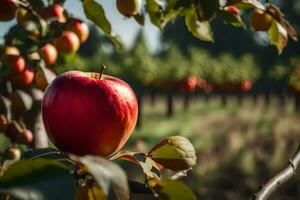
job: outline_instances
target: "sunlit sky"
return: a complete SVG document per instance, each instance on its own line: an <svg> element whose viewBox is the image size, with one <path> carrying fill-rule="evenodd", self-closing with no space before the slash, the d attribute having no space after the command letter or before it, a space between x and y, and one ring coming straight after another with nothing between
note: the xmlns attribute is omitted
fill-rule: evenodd
<svg viewBox="0 0 300 200"><path fill-rule="evenodd" d="M145 27L141 27L134 19L129 19L121 15L118 11L115 5L115 0L98 0L98 2L102 4L106 12L106 15L112 24L113 31L121 37L126 47L129 48L131 47L138 31L142 28L144 32L146 39L147 44L149 48L152 52L158 49L160 45L159 36L160 38L160 30L150 23L148 17L146 19ZM84 15L83 9L80 0L67 0L65 4L65 8L72 14L82 19L87 20ZM0 22L0 34L1 38L6 33L8 29L15 21L9 22Z"/></svg>

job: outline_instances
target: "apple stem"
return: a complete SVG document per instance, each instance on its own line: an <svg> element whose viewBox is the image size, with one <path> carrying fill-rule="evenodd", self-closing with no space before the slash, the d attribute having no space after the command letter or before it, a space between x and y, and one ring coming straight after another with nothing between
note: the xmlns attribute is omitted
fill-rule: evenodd
<svg viewBox="0 0 300 200"><path fill-rule="evenodd" d="M100 74L99 78L100 80L102 76L104 71L106 68L106 66L104 65L102 65L100 70Z"/></svg>

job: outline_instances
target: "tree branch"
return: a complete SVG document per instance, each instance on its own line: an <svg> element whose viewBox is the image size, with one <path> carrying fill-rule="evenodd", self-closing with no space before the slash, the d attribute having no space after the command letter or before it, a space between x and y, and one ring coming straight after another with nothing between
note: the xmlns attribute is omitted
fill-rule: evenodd
<svg viewBox="0 0 300 200"><path fill-rule="evenodd" d="M48 137L45 130L42 119L41 112L41 103L43 95L43 92L40 90L32 88L30 91L34 101L33 105L31 110L27 112L25 117L26 123L30 129L31 130L33 131L34 137L33 144L32 148L48 148Z"/></svg>
<svg viewBox="0 0 300 200"><path fill-rule="evenodd" d="M41 20L42 20L42 18L36 11L31 8L30 4L29 4L26 2L21 1L17 0L12 0L17 6L26 10L38 19Z"/></svg>
<svg viewBox="0 0 300 200"><path fill-rule="evenodd" d="M254 199L257 200L265 200L269 198L280 186L286 182L295 174L297 169L300 164L300 145L299 143L298 149L293 159L291 160L290 158L289 163L289 165L283 170L270 180L262 187L260 191L256 193Z"/></svg>

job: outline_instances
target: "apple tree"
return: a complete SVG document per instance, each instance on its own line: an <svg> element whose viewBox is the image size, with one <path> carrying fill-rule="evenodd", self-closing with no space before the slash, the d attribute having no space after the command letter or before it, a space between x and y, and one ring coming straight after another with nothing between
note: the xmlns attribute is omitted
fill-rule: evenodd
<svg viewBox="0 0 300 200"><path fill-rule="evenodd" d="M78 155L73 150L67 149L67 153L55 148L48 148L48 141L41 118L40 108L43 97L43 92L56 77L54 71L61 64L67 61L69 56L74 56L79 47L88 37L89 31L86 24L81 20L69 15L63 7L65 0L0 0L0 18L1 24L16 18L17 23L11 26L4 38L4 42L1 47L0 82L0 131L4 133L8 148L4 150L1 158L0 179L0 190L2 198L31 199L104 199L154 198L165 199L197 199L190 188L182 182L175 179L183 175L196 164L196 153L194 147L188 139L180 136L171 136L163 139L148 152L134 152L122 150L109 155L99 154L85 155L91 152L82 152ZM252 28L258 31L268 31L270 43L276 46L280 54L290 39L297 40L297 35L278 7L271 3L263 4L255 0L170 0L166 1L150 0L116 0L116 6L120 13L129 18L133 19L143 26L145 14L149 15L151 22L162 30L167 23L178 17L184 18L187 29L197 38L206 41L214 41L213 31L210 25L211 21L217 18L221 18L225 24L241 27L245 27L240 14L247 9L252 10L249 18ZM115 46L118 51L122 51L123 47L121 39L113 32L113 24L106 18L104 7L96 0L81 0L83 9L86 16L90 21L100 28L103 33ZM130 162L140 167L143 175L142 183L128 180L124 171L115 162ZM162 176L167 169L173 171L174 176ZM62 145L69 146L68 139ZM103 72L95 74L101 78ZM84 147L77 145L79 150ZM75 138L68 138L71 142Z"/></svg>

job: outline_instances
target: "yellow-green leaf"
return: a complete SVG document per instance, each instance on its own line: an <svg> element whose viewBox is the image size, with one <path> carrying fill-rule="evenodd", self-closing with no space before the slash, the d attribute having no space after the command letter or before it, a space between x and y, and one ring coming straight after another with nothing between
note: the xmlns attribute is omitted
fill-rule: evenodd
<svg viewBox="0 0 300 200"><path fill-rule="evenodd" d="M196 37L201 40L214 42L213 34L210 24L208 21L202 21L200 22L197 16L195 8L192 8L185 12L185 23L189 31Z"/></svg>
<svg viewBox="0 0 300 200"><path fill-rule="evenodd" d="M148 154L152 159L160 164L165 167L174 171L185 170L189 169L196 164L196 157L195 150L193 146L190 141L186 138L181 136L173 136L165 138L158 143Z"/></svg>
<svg viewBox="0 0 300 200"><path fill-rule="evenodd" d="M223 19L224 24L227 24L238 27L242 27L246 28L245 24L244 23L239 14L233 14L232 12L225 10L219 10L217 13L219 17Z"/></svg>
<svg viewBox="0 0 300 200"><path fill-rule="evenodd" d="M165 200L196 200L196 197L191 190L187 185L180 181L172 180L163 180L153 179L149 179L148 182L149 187L155 191L160 199Z"/></svg>
<svg viewBox="0 0 300 200"><path fill-rule="evenodd" d="M145 174L149 177L154 178L159 178L161 177L160 168L158 167L156 162L154 161L149 157L148 157L144 154L136 152L125 151L121 151L119 152L110 158L110 160L127 160L132 162L140 166Z"/></svg>
<svg viewBox="0 0 300 200"><path fill-rule="evenodd" d="M283 50L286 46L288 41L288 34L286 29L279 23L274 19L273 18L272 24L268 32L269 35L269 39L271 44L276 46L279 54L281 54Z"/></svg>
<svg viewBox="0 0 300 200"><path fill-rule="evenodd" d="M116 46L118 50L121 50L123 46L118 36L114 33L113 33L111 25L105 14L105 12L102 6L94 0L84 0L83 3L84 12L87 18L93 22L100 28L102 29L102 30L105 34Z"/></svg>

